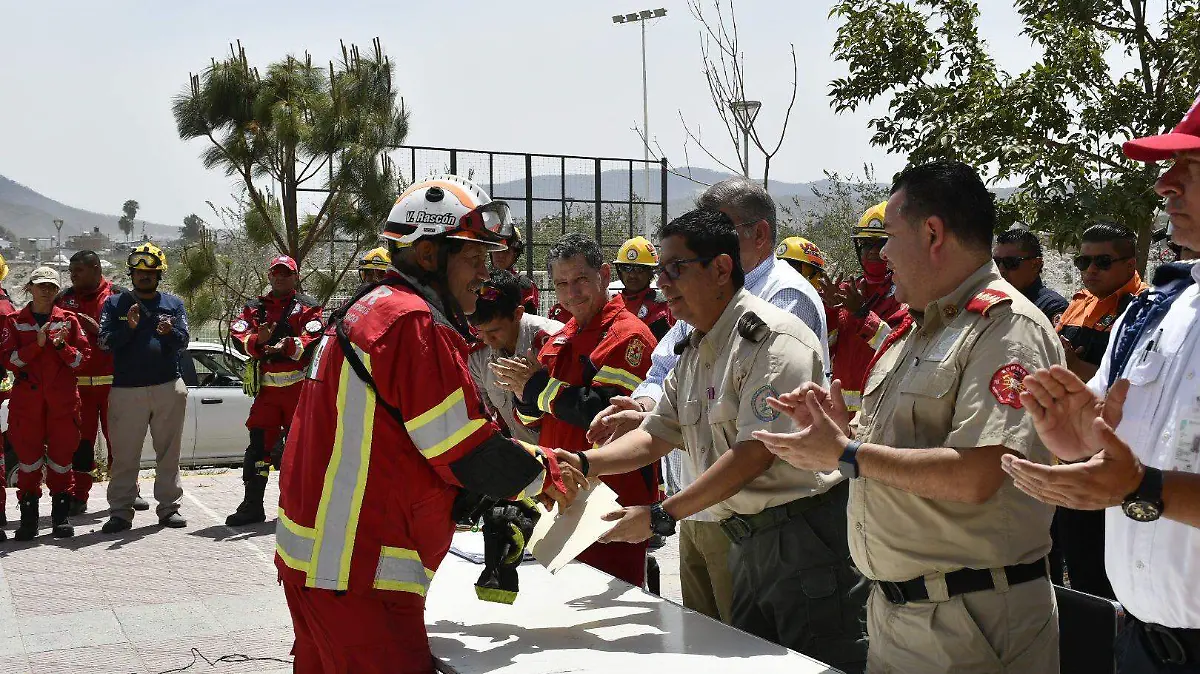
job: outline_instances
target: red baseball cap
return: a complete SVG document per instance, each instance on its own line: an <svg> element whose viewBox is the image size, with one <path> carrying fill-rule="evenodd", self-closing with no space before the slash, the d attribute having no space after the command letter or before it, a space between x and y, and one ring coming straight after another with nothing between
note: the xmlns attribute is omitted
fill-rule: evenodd
<svg viewBox="0 0 1200 674"><path fill-rule="evenodd" d="M1200 150L1200 98L1199 97L1178 125L1170 133L1130 140L1123 144L1124 155L1136 161L1155 162L1170 159L1177 153Z"/></svg>
<svg viewBox="0 0 1200 674"><path fill-rule="evenodd" d="M285 255L281 255L274 258L269 266L269 269L282 265L286 267L293 272L298 272L298 266L295 260L289 256Z"/></svg>

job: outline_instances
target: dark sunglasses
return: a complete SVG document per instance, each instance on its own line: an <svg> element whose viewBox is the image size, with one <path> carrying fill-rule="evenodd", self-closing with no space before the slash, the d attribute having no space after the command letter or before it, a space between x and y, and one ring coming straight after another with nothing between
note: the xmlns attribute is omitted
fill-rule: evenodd
<svg viewBox="0 0 1200 674"><path fill-rule="evenodd" d="M1009 271L1016 270L1024 261L1038 259L1040 256L1004 256L1002 257L993 257L994 262L1001 268Z"/></svg>
<svg viewBox="0 0 1200 674"><path fill-rule="evenodd" d="M1097 268L1102 271L1106 271L1110 269L1115 262L1131 259L1133 256L1114 257L1106 254L1091 256L1079 255L1073 258L1073 265L1080 271L1085 271L1094 263Z"/></svg>
<svg viewBox="0 0 1200 674"><path fill-rule="evenodd" d="M622 263L615 264L616 270L620 273L628 273L642 271L653 271L653 267L647 265L643 265Z"/></svg>
<svg viewBox="0 0 1200 674"><path fill-rule="evenodd" d="M660 277L664 275L669 279L673 281L678 280L681 274L681 267L686 264L697 263L706 264L716 258L715 256L707 256L678 260L674 260L663 264L655 265L652 270L655 277Z"/></svg>

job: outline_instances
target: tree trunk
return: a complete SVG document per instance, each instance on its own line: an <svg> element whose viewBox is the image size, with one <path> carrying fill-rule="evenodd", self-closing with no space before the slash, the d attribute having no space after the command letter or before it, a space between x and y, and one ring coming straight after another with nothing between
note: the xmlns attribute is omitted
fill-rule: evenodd
<svg viewBox="0 0 1200 674"><path fill-rule="evenodd" d="M1147 269L1152 236L1154 227L1154 211L1147 211L1133 223L1137 236L1136 255L1137 266L1144 280L1149 277Z"/></svg>

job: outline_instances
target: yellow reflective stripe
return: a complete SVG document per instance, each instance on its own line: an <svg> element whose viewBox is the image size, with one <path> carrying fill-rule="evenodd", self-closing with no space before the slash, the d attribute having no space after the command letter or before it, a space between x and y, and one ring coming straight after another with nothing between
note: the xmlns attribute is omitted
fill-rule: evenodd
<svg viewBox="0 0 1200 674"><path fill-rule="evenodd" d="M539 409L546 413L552 413L552 405L555 399L562 389L567 386L567 382L551 377L537 400L537 405Z"/></svg>
<svg viewBox="0 0 1200 674"><path fill-rule="evenodd" d="M276 387L286 387L301 382L305 376L304 370L292 370L283 372L266 372L262 373L260 383L263 386Z"/></svg>
<svg viewBox="0 0 1200 674"><path fill-rule="evenodd" d="M631 391L635 389L642 383L643 379L625 370L607 366L603 366L593 378L593 385L600 384L605 384L612 385L627 389Z"/></svg>
<svg viewBox="0 0 1200 674"><path fill-rule="evenodd" d="M307 574L311 563L315 533L313 529L301 526L291 521L286 515L282 508L279 508L276 530L276 552L287 566L293 569Z"/></svg>
<svg viewBox="0 0 1200 674"><path fill-rule="evenodd" d="M843 396L848 410L853 412L861 409L862 401L862 396L861 391L851 390L843 390Z"/></svg>
<svg viewBox="0 0 1200 674"><path fill-rule="evenodd" d="M106 375L104 376L95 376L91 377L85 376L77 376L77 386L88 386L111 385L113 382L113 375Z"/></svg>
<svg viewBox="0 0 1200 674"><path fill-rule="evenodd" d="M347 590L350 567L372 445L375 395L353 372L349 365L344 363L340 373L337 406L339 417L330 461L327 467L324 484L315 522L316 535L311 565L306 580L307 586L336 590ZM368 371L371 367L369 355L353 346Z"/></svg>
<svg viewBox="0 0 1200 674"><path fill-rule="evenodd" d="M887 322L880 320L878 328L873 336L867 342L872 349L877 349L881 345L883 341L891 332L891 328Z"/></svg>
<svg viewBox="0 0 1200 674"><path fill-rule="evenodd" d="M523 424L527 426L531 425L537 422L542 418L541 414L534 416L529 416L524 414L518 409L514 408L514 411L519 421Z"/></svg>
<svg viewBox="0 0 1200 674"><path fill-rule="evenodd" d="M384 590L405 591L424 596L435 573L424 566L416 550L386 546L381 546L380 556L372 588Z"/></svg>
<svg viewBox="0 0 1200 674"><path fill-rule="evenodd" d="M406 430L416 446L427 459L435 458L455 447L459 443L487 423L485 419L471 419L465 402L465 394L463 389L459 388L445 398L442 402L413 419L405 423Z"/></svg>

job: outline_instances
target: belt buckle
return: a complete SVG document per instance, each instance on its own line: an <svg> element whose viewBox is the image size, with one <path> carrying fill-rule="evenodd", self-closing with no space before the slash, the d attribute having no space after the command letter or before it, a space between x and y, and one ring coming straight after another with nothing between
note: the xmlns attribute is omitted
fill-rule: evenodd
<svg viewBox="0 0 1200 674"><path fill-rule="evenodd" d="M904 605L908 602L899 583L884 581L878 581L882 591L888 601L895 605Z"/></svg>
<svg viewBox="0 0 1200 674"><path fill-rule="evenodd" d="M1179 665L1188 664L1188 654L1182 643L1168 628L1157 624L1143 623L1143 630L1152 653L1162 664Z"/></svg>
<svg viewBox="0 0 1200 674"><path fill-rule="evenodd" d="M734 515L721 522L721 526L734 543L739 543L747 538L749 538L753 531L747 522L740 515Z"/></svg>

